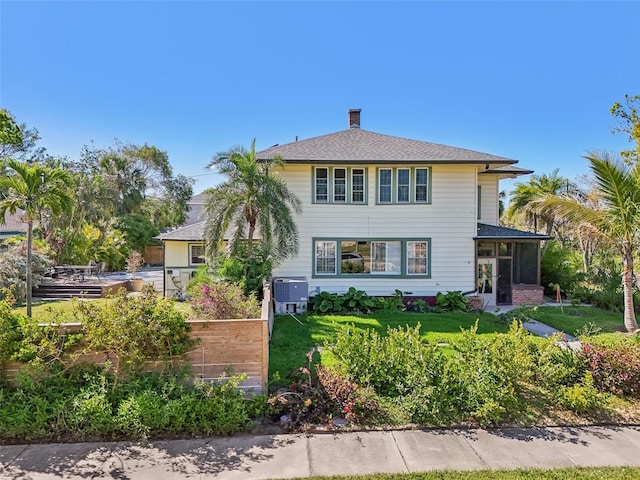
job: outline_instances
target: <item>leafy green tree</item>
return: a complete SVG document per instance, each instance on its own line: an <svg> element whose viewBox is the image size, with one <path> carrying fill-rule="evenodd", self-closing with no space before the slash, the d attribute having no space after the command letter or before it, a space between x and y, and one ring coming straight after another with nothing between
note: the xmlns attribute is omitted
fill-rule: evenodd
<svg viewBox="0 0 640 480"><path fill-rule="evenodd" d="M613 129L613 132L618 132L627 134L629 142L635 142L635 149L622 151L621 154L627 162L636 163L640 160L640 95L631 96L625 94L624 105L616 101L609 111L613 116L617 117L619 121L619 125Z"/></svg>
<svg viewBox="0 0 640 480"><path fill-rule="evenodd" d="M29 164L10 159L4 163L11 175L0 177L0 191L4 192L4 197L0 199L0 220L4 224L7 213L11 215L21 213L28 227L27 234L27 262L26 285L27 315L31 317L32 297L32 261L33 229L34 224L39 218L44 210L48 210L52 215L57 215L70 208L73 203L71 192L72 181L68 173L60 169L52 169L37 163Z"/></svg>
<svg viewBox="0 0 640 480"><path fill-rule="evenodd" d="M537 233L540 228L544 227L546 234L550 236L557 225L558 221L552 210L545 210L538 207L534 208L533 207L535 201L547 195L552 195L575 190L575 187L568 180L558 174L559 170L555 169L551 174L536 175L532 175L527 183L517 183L514 190L511 193L511 199L510 204L506 212L506 218L513 221L518 218L523 218L525 223ZM542 252L543 256L548 245L548 241L544 246Z"/></svg>
<svg viewBox="0 0 640 480"><path fill-rule="evenodd" d="M256 159L254 138L250 150L237 146L228 151L216 154L208 166L217 169L226 179L222 184L206 191L210 198L205 210L207 217L205 236L208 252L211 257L222 246L226 234L230 235L228 250L231 255L239 253L242 245L246 245L246 255L250 260L253 255L254 242L258 236L262 251L272 257L274 264L297 253L299 244L297 229L293 214L301 212L301 203L295 194L290 191L281 177L273 173L273 167L284 167L284 160L280 157L260 162Z"/></svg>
<svg viewBox="0 0 640 480"><path fill-rule="evenodd" d="M83 149L79 167L90 176L102 178L115 200L115 216L136 213L145 215L150 218L156 227L161 230L165 228L180 225L185 221L188 210L188 202L192 195L192 180L182 175L174 175L167 153L154 146L126 144L117 141L115 145L103 150L87 147Z"/></svg>
<svg viewBox="0 0 640 480"><path fill-rule="evenodd" d="M45 149L36 145L40 138L37 129L30 129L24 124L19 124L15 119L10 112L4 109L0 109L0 159L7 158L12 158L30 162L41 160L45 153ZM0 170L0 173L5 174L5 171Z"/></svg>
<svg viewBox="0 0 640 480"><path fill-rule="evenodd" d="M638 329L635 315L633 297L634 269L634 245L639 241L640 219L640 162L630 167L608 153L591 153L585 157L590 163L590 168L595 178L597 201L586 204L575 197L565 194L550 194L539 198L532 204L532 208L557 215L576 225L589 224L621 250L623 267L622 278L624 309L624 325L630 332Z"/></svg>

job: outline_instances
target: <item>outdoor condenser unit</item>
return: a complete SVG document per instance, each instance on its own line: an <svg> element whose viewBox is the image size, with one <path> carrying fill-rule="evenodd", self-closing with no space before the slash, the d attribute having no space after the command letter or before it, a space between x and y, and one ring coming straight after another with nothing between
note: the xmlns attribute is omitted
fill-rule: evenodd
<svg viewBox="0 0 640 480"><path fill-rule="evenodd" d="M276 314L296 313L303 313L307 311L308 289L308 283L304 277L292 277L288 278L278 277L273 279L273 292L275 304L275 310Z"/></svg>

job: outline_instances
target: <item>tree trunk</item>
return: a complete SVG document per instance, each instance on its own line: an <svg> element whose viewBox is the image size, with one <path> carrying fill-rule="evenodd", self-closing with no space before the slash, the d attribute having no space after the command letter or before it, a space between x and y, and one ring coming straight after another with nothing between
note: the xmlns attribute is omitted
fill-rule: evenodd
<svg viewBox="0 0 640 480"><path fill-rule="evenodd" d="M27 316L30 317L32 316L32 254L33 232L33 221L28 221L27 246L26 276L26 300Z"/></svg>
<svg viewBox="0 0 640 480"><path fill-rule="evenodd" d="M636 321L633 298L633 285L634 279L633 268L634 264L632 247L631 242L625 240L623 248L623 268L622 279L624 302L624 324L627 331L632 332L638 329L638 325Z"/></svg>

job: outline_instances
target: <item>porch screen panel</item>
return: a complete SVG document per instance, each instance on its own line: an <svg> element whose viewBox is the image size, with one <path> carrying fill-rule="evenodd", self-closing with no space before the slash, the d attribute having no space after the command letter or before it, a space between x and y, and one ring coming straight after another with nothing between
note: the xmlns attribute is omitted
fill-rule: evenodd
<svg viewBox="0 0 640 480"><path fill-rule="evenodd" d="M538 284L538 243L516 243L514 253L514 283L519 284Z"/></svg>

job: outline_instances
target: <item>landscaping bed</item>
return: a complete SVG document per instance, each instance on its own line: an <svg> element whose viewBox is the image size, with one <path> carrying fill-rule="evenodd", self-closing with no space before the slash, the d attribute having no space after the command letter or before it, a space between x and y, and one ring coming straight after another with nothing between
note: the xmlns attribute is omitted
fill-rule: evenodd
<svg viewBox="0 0 640 480"><path fill-rule="evenodd" d="M277 317L271 344L270 377L275 394L269 402L283 413L282 422L290 428L334 428L345 423L352 428L379 428L417 426L450 427L615 424L636 424L640 422L640 344L635 337L609 333L584 338L587 346L581 352L572 352L559 346L556 339L533 337L518 325L531 312L526 310L500 316L472 313L435 313L381 312L368 315L318 315ZM604 342L611 334L619 337L617 342ZM612 323L603 322L603 330L612 329ZM585 314L582 327L590 321L591 315ZM592 325L586 333L592 333L596 330Z"/></svg>

